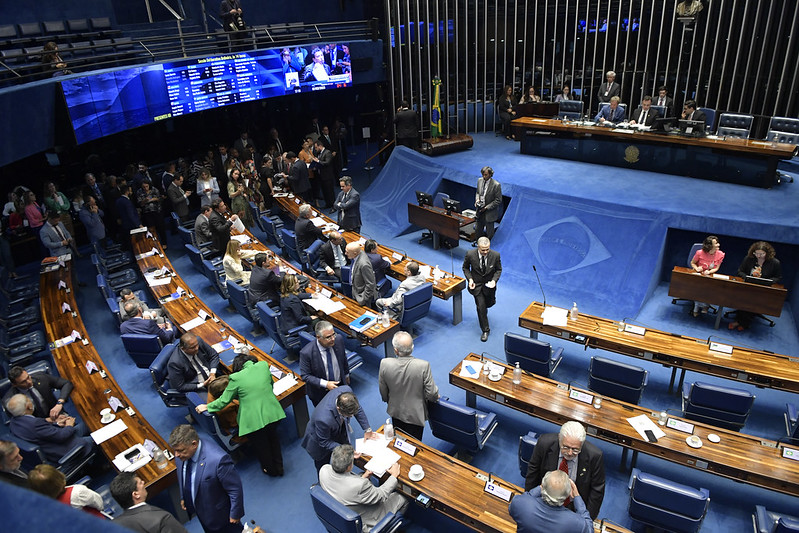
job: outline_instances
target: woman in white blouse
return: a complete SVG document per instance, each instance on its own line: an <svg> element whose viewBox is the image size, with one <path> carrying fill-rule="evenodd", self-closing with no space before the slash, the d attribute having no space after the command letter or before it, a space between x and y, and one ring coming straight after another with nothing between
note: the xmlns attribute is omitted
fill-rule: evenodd
<svg viewBox="0 0 799 533"><path fill-rule="evenodd" d="M252 250L242 250L240 242L232 237L227 246L225 255L223 259L223 263L226 279L232 281L245 285L249 285L251 272L248 270L244 270L242 263L242 259L249 259L255 256L257 252Z"/></svg>
<svg viewBox="0 0 799 533"><path fill-rule="evenodd" d="M210 205L214 202L213 201L219 198L220 189L216 178L211 176L210 172L207 168L203 168L197 181L197 194L201 200L201 206Z"/></svg>

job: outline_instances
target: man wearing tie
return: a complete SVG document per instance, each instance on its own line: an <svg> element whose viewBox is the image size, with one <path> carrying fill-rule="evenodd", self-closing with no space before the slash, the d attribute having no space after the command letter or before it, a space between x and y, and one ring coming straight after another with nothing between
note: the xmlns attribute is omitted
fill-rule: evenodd
<svg viewBox="0 0 799 533"><path fill-rule="evenodd" d="M545 474L550 471L559 470L564 471L575 484L580 495L584 501L590 515L594 520L598 516L604 496L605 486L605 476L603 455L600 449L586 440L585 428L579 422L570 421L563 424L558 434L552 433L541 435L533 451L525 481L525 492L540 485ZM574 510L571 500L567 501L563 505Z"/></svg>
<svg viewBox="0 0 799 533"><path fill-rule="evenodd" d="M669 116L671 112L671 108L673 103L673 99L667 95L668 89L664 86L660 86L658 89L658 94L657 99L655 105L661 106L666 108L665 116Z"/></svg>
<svg viewBox="0 0 799 533"><path fill-rule="evenodd" d="M312 403L316 407L328 392L336 388L341 384L349 384L350 380L349 371L343 337L335 332L333 325L326 321L319 321L315 328L316 341L307 343L299 353L299 362L301 377L307 386L307 394Z"/></svg>
<svg viewBox="0 0 799 533"><path fill-rule="evenodd" d="M502 269L500 254L490 249L490 240L484 236L477 240L477 249L469 250L465 255L463 266L464 277L468 280L468 291L473 295L476 304L479 323L482 332L481 341L486 343L490 331L487 310L496 303L496 284L500 277Z"/></svg>
<svg viewBox="0 0 799 533"><path fill-rule="evenodd" d="M206 389L209 383L215 379L219 360L217 352L203 340L191 333L184 333L180 338L179 344L171 354L168 364L168 379L171 387L181 392L190 392Z"/></svg>
<svg viewBox="0 0 799 533"><path fill-rule="evenodd" d="M608 122L614 124L624 121L625 115L624 109L619 106L620 98L617 96L612 97L608 106L603 106L595 117L595 121L601 124Z"/></svg>
<svg viewBox="0 0 799 533"><path fill-rule="evenodd" d="M241 480L230 457L211 440L201 440L193 426L185 424L177 427L171 433L169 441L176 458L176 467L181 495L181 507L191 515L197 514L204 531L208 533L237 533L242 531L241 519L244 515L243 490Z"/></svg>
<svg viewBox="0 0 799 533"><path fill-rule="evenodd" d="M361 228L360 199L360 193L352 187L352 178L348 176L342 176L339 181L341 191L338 195L330 213L337 211L338 213L337 222L342 229L359 233Z"/></svg>
<svg viewBox="0 0 799 533"><path fill-rule="evenodd" d="M477 237L485 236L489 239L493 238L495 230L494 223L498 220L502 197L501 185L493 177L493 168L486 166L481 169L482 177L478 179L475 198L475 207L477 214L475 228Z"/></svg>
<svg viewBox="0 0 799 533"><path fill-rule="evenodd" d="M167 190L167 195L172 203L172 209L178 216L182 222L188 221L189 209L188 198L192 192L182 190L183 176L179 174L175 177Z"/></svg>
<svg viewBox="0 0 799 533"><path fill-rule="evenodd" d="M651 108L652 102L652 97L647 95L643 97L640 107L634 111L630 123L632 125L639 124L643 126L651 126L656 118L658 118L659 114L657 110Z"/></svg>
<svg viewBox="0 0 799 533"><path fill-rule="evenodd" d="M67 254L74 250L77 256L77 250L75 249L74 240L61 221L61 214L57 211L50 211L47 223L44 224L40 232L40 238L49 251L50 255L55 257Z"/></svg>
<svg viewBox="0 0 799 533"><path fill-rule="evenodd" d="M610 102L614 96L620 96L620 85L615 82L616 73L613 71L607 71L606 76L607 81L601 84L597 96L600 104Z"/></svg>
<svg viewBox="0 0 799 533"><path fill-rule="evenodd" d="M697 108L697 102L694 100L686 100L684 104L684 108L681 117L682 119L692 121L700 121L703 123L702 127L702 131L704 131L706 121L706 117L705 113Z"/></svg>

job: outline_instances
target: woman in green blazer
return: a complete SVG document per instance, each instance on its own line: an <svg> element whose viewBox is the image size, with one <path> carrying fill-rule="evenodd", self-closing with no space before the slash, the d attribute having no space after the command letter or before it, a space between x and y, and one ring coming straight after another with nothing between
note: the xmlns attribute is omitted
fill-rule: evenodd
<svg viewBox="0 0 799 533"><path fill-rule="evenodd" d="M277 430L278 422L287 416L273 393L272 378L268 363L248 354L240 354L234 358L231 369L230 381L223 394L211 403L198 405L195 409L199 414L207 410L212 413L220 411L234 399L238 399L240 404L237 418L240 436L247 436L256 451L263 472L270 476L283 476L284 472L280 442Z"/></svg>

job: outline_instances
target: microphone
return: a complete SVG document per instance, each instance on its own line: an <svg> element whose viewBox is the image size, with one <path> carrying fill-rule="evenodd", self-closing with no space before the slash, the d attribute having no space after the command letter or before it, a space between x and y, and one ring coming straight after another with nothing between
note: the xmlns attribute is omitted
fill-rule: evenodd
<svg viewBox="0 0 799 533"><path fill-rule="evenodd" d="M542 284L536 268L535 264L533 264L532 267L536 275L536 276L543 299L543 304L545 310L546 307L546 298Z"/></svg>
<svg viewBox="0 0 799 533"><path fill-rule="evenodd" d="M455 276L454 269L454 260L453 251L454 250L450 249L451 263L451 270L450 272L453 277Z"/></svg>
<svg viewBox="0 0 799 533"><path fill-rule="evenodd" d="M402 252L402 257L391 264L396 265L400 263L406 259L407 258L407 254L405 250L399 249L394 249L397 251Z"/></svg>

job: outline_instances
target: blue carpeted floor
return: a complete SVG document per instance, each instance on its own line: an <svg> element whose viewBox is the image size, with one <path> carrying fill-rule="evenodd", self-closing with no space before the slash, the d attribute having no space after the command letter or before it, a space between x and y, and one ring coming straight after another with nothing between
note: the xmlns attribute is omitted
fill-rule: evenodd
<svg viewBox="0 0 799 533"><path fill-rule="evenodd" d="M359 163L365 159L362 145L350 165L356 188L364 192L364 233L429 263L458 272L468 243L453 250L433 250L429 241L418 245L418 231L407 231L406 196L414 188L437 187L443 179L473 187L482 166L491 164L511 201L493 243L502 255L505 270L498 291L498 305L489 311L493 331L487 343L480 342L473 300L465 293L463 323L453 327L451 302L434 299L429 316L418 322L415 355L430 361L442 395L461 402L465 394L447 383L448 372L469 352L486 352L503 359L502 336L505 331L523 332L517 325L518 314L533 300L541 300L541 293L529 267L538 263L549 304L568 306L576 299L583 311L613 318L631 317L653 327L699 337L717 334L709 319L692 319L683 307L671 305L662 263L672 261L665 251L668 232L677 229L799 244L798 192L793 184L766 190L519 155L518 144L481 133L472 150L431 159L398 149L384 171L361 172ZM323 532L311 506L308 488L316 479L312 461L299 445L291 415L281 424L286 477L275 480L262 475L253 457L241 457L236 464L244 482L246 518L255 520L269 532ZM93 283L87 259L80 278L90 286L79 292L79 308L100 354L141 413L166 437L174 426L184 421L185 409L167 409L152 389L148 372L135 367L124 352L114 323ZM746 531L751 528L750 516L756 502L781 511L796 513L797 499L641 455L637 463L641 469L710 490L712 503L702 531L712 532ZM472 464L522 485L516 460L518 437L530 430L553 431L552 425L479 399L479 407L497 412L501 423L485 449L476 455ZM270 351L272 344L265 335L253 336L251 326L226 306L177 246L170 246L168 256L195 294L260 348ZM606 454L607 488L601 516L636 531L644 530L627 517L627 472L618 472L621 449L595 440ZM745 432L777 439L784 434L782 415L786 401L797 401L789 393L756 389L757 399ZM731 341L796 355L799 339L789 304L773 329L760 324ZM353 375L353 387L374 426L387 418L377 388L377 372L383 349L360 348L366 364ZM679 397L667 394L669 369L645 364L651 375L641 403L656 410L679 410ZM565 349L564 361L555 374L556 380L586 382L589 357L598 353L552 339L552 343ZM430 511L411 505L409 532L464 529ZM424 442L441 449L450 449L426 430ZM193 532L202 531L196 518L186 526ZM686 381L715 379L688 373ZM155 504L168 505L164 497L156 497ZM272 354L281 359L284 354L277 348ZM740 258L729 257L733 269ZM265 236L256 229L255 236L265 241Z"/></svg>

